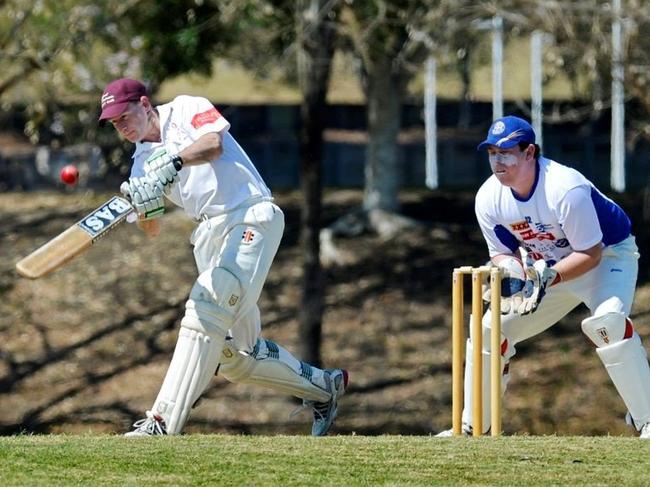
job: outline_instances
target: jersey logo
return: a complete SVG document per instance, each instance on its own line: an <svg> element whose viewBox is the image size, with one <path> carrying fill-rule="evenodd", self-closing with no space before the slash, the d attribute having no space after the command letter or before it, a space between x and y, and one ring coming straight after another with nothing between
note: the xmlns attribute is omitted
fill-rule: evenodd
<svg viewBox="0 0 650 487"><path fill-rule="evenodd" d="M197 129L206 124L215 122L217 120L222 116L216 108L212 107L212 108L206 111L196 114L192 119L191 123L194 128Z"/></svg>
<svg viewBox="0 0 650 487"><path fill-rule="evenodd" d="M549 240L554 242L556 238L554 234L547 230L551 230L553 226L549 224L537 223L534 224L535 228L532 228L529 223L530 219L526 216L526 220L509 224L512 231L517 233L520 238L524 241L536 240L540 241Z"/></svg>
<svg viewBox="0 0 650 487"><path fill-rule="evenodd" d="M530 228L528 222L524 221L520 222L518 222L510 224L510 226L513 231L517 231L517 232L525 230L529 228Z"/></svg>
<svg viewBox="0 0 650 487"><path fill-rule="evenodd" d="M243 233L242 238L242 242L246 244L249 244L253 242L255 235L252 229L248 228Z"/></svg>

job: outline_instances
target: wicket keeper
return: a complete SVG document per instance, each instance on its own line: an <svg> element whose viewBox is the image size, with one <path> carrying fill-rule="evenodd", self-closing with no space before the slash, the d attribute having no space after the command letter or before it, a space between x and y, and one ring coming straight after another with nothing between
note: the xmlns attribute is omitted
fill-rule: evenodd
<svg viewBox="0 0 650 487"><path fill-rule="evenodd" d="M542 156L531 125L520 117L506 116L493 122L485 140L478 145L478 150L485 150L493 173L480 188L475 198L475 212L493 264L503 268L508 275L526 282L522 290L503 298L502 337L501 353L502 357L502 394L509 380L509 362L515 354L517 344L548 329L582 302L586 305L592 315L581 322L581 330L593 344L596 352L628 410L627 418L645 440L650 438L650 370L645 349L629 317L636 286L639 254L628 217L621 207L602 193L578 171ZM490 312L483 316L483 434L490 428L490 344ZM463 434L472 434L472 336L466 346L466 357L463 420ZM437 436L452 436L450 429Z"/></svg>

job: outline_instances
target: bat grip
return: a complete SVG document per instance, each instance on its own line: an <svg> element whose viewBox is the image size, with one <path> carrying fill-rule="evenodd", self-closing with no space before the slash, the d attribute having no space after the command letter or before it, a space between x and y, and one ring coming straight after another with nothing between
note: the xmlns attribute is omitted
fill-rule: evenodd
<svg viewBox="0 0 650 487"><path fill-rule="evenodd" d="M174 166L174 168L178 171L180 171L183 166L183 162L182 158L178 155L177 155L173 157L172 162Z"/></svg>

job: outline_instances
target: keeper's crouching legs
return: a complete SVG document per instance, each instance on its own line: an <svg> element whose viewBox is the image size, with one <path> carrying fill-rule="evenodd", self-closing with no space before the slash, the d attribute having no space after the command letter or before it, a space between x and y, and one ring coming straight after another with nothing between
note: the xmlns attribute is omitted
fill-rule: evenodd
<svg viewBox="0 0 650 487"><path fill-rule="evenodd" d="M483 335L482 366L482 396L483 414L482 423L483 429L482 433L487 433L491 426L491 389L490 385L491 377L490 368L491 364L490 335L489 311L484 317L482 327ZM470 432L472 427L473 395L473 376L474 372L473 361L473 341L469 338L466 343L464 385L464 405L462 413L462 423L466 432ZM510 378L509 367L509 361L515 354L515 347L502 335L501 349L496 352L501 354L501 395L505 393Z"/></svg>
<svg viewBox="0 0 650 487"><path fill-rule="evenodd" d="M167 434L179 434L185 425L191 408L208 385L216 370L224 345L226 335L233 322L240 304L242 290L239 280L225 268L215 267L201 273L190 293L173 357L162 386L151 412L155 416L163 419Z"/></svg>
<svg viewBox="0 0 650 487"><path fill-rule="evenodd" d="M464 386L464 405L462 413L462 422L467 432L472 425L473 397L473 345L469 338L466 343ZM491 398L490 375L491 351L482 350L482 369L483 373L482 388L482 393L483 417L482 421L483 429L482 433L486 433L490 430L491 424ZM506 361L506 357L502 354L502 367L501 390L502 396L505 392L510 379L509 366L509 362ZM507 346L507 341L502 342ZM513 351L508 359L512 357Z"/></svg>
<svg viewBox="0 0 650 487"><path fill-rule="evenodd" d="M650 368L648 364L646 351L642 344L639 336L633 329L631 321L619 310L621 306L616 306L618 299L613 298L600 305L593 316L582 321L582 332L597 346L596 351L627 408L637 430L641 430L646 424L650 423Z"/></svg>

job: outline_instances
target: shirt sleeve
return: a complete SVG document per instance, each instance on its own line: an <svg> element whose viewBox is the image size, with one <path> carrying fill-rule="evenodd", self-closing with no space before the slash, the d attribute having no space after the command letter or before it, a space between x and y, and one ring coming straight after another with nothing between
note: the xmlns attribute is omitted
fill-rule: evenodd
<svg viewBox="0 0 650 487"><path fill-rule="evenodd" d="M557 208L558 212L558 220L572 248L577 251L585 250L590 248L602 241L603 236L595 207L591 198L591 188L586 185L581 185L568 190L560 200Z"/></svg>
<svg viewBox="0 0 650 487"><path fill-rule="evenodd" d="M483 236L487 244L490 258L500 254L515 253L520 246L518 241L515 236L511 233L502 225L498 223L488 210L489 206L484 200L479 192L475 201L475 213Z"/></svg>
<svg viewBox="0 0 650 487"><path fill-rule="evenodd" d="M189 97L183 111L184 122L188 130L192 133L194 140L208 133L215 132L224 132L229 130L230 124L212 104L210 101L202 97Z"/></svg>

